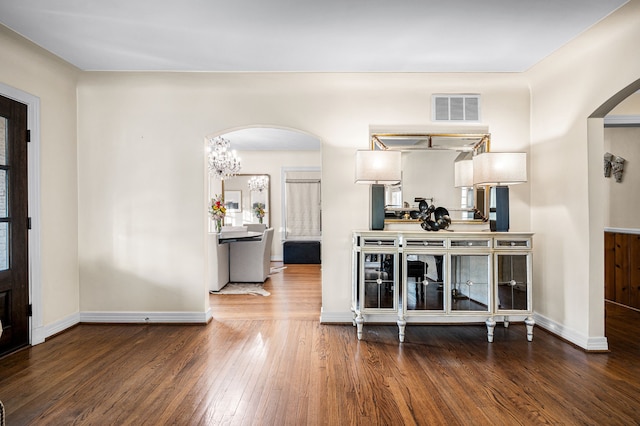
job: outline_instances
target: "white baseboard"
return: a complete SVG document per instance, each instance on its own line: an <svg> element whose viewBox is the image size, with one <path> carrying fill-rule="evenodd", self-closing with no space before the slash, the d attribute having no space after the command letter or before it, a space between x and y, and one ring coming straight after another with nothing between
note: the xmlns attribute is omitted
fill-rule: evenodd
<svg viewBox="0 0 640 426"><path fill-rule="evenodd" d="M554 321L535 312L534 318L536 325L563 339L576 345L588 351L608 351L608 342L606 336L598 337L592 337L586 336L576 331ZM534 342L535 340L535 329L534 331Z"/></svg>
<svg viewBox="0 0 640 426"><path fill-rule="evenodd" d="M206 312L87 312L75 313L44 327L34 329L31 344L36 345L42 343L48 338L80 323L118 323L122 324L165 323L174 323L207 324L212 318L212 311L210 307Z"/></svg>
<svg viewBox="0 0 640 426"><path fill-rule="evenodd" d="M30 341L31 345L36 345L44 342L46 338L47 337L45 333L46 333L45 327L41 326L37 327L32 327L31 330L31 339Z"/></svg>
<svg viewBox="0 0 640 426"><path fill-rule="evenodd" d="M210 310L203 312L80 312L80 322L85 323L130 323L134 324L155 323L183 323L206 324L212 316Z"/></svg>
<svg viewBox="0 0 640 426"><path fill-rule="evenodd" d="M48 338L65 330L79 323L80 321L80 313L75 313L68 316L51 324L44 326L43 329L42 341L32 342L35 346L35 344L44 342L44 339Z"/></svg>
<svg viewBox="0 0 640 426"><path fill-rule="evenodd" d="M212 312L210 308L204 312L87 312L75 313L42 328L32 336L32 346L41 343L47 338L63 331L79 323L129 323L133 324L156 323L180 323L207 324L212 318ZM535 312L534 317L536 325L588 351L608 351L607 337L588 337ZM320 320L321 324L353 324L353 315L351 311L329 312L322 310Z"/></svg>
<svg viewBox="0 0 640 426"><path fill-rule="evenodd" d="M345 312L326 312L321 308L320 323L325 324L352 324L354 319L353 313L351 311Z"/></svg>
<svg viewBox="0 0 640 426"><path fill-rule="evenodd" d="M606 337L591 337L585 336L578 332L541 315L534 312L534 318L536 325L565 340L588 351L608 351L608 343ZM324 324L348 324L353 322L353 314L350 312L326 312L322 309L320 322ZM369 318L370 323L376 323L375 318ZM535 340L535 327L534 329L534 342Z"/></svg>

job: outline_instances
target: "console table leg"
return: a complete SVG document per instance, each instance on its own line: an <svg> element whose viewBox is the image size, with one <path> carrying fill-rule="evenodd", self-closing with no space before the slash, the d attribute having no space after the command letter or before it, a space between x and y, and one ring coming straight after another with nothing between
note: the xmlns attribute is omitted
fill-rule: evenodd
<svg viewBox="0 0 640 426"><path fill-rule="evenodd" d="M357 336L358 340L362 340L363 329L364 319L361 313L359 311L355 319L356 324L357 328Z"/></svg>
<svg viewBox="0 0 640 426"><path fill-rule="evenodd" d="M530 316L525 319L525 323L527 330L527 339L528 341L532 341L533 337L533 330L535 323L534 319Z"/></svg>
<svg viewBox="0 0 640 426"><path fill-rule="evenodd" d="M405 335L405 331L406 323L407 323L405 319L401 317L401 318L398 319L397 324L399 328L399 339L400 343L404 342Z"/></svg>
<svg viewBox="0 0 640 426"><path fill-rule="evenodd" d="M487 333L488 342L491 343L493 342L494 334L494 330L496 323L496 322L493 317L488 317L485 323L486 323L487 328L488 334Z"/></svg>
<svg viewBox="0 0 640 426"><path fill-rule="evenodd" d="M509 317L505 315L504 318L504 327L507 328L509 327Z"/></svg>

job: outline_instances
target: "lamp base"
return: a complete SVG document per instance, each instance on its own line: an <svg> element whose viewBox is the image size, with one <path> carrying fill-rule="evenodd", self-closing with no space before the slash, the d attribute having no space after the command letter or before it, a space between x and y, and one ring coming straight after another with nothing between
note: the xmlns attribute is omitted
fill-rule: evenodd
<svg viewBox="0 0 640 426"><path fill-rule="evenodd" d="M381 184L372 184L370 187L370 200L371 204L370 209L370 230L384 230L385 207L385 187Z"/></svg>
<svg viewBox="0 0 640 426"><path fill-rule="evenodd" d="M508 186L495 186L496 204L496 212L495 229L491 229L497 232L508 232L509 228L509 190Z"/></svg>

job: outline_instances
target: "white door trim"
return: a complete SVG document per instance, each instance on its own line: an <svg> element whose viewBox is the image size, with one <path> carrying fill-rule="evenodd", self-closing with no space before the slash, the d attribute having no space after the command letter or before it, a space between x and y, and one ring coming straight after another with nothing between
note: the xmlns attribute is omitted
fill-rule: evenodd
<svg viewBox="0 0 640 426"><path fill-rule="evenodd" d="M28 239L29 248L29 296L32 307L32 316L30 322L30 344L34 345L44 342L45 338L43 325L42 302L41 257L41 232L40 209L40 98L23 91L4 84L0 82L0 95L17 101L27 105L27 125L30 132L31 140L28 144L28 209L31 220L31 228Z"/></svg>

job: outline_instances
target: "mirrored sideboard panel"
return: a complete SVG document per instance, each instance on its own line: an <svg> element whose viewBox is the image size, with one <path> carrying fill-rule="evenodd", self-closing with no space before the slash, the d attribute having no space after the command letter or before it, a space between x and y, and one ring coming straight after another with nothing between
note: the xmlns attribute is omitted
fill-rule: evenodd
<svg viewBox="0 0 640 426"><path fill-rule="evenodd" d="M531 260L532 252L532 233L459 232L436 235L424 232L386 231L354 231L353 238L352 308L358 339L363 339L363 324L396 322L399 328L399 340L403 343L406 324L453 323L486 323L488 341L492 343L496 321L500 319L507 328L511 319L522 320L526 325L528 341L532 341L534 322L533 317Z"/></svg>

